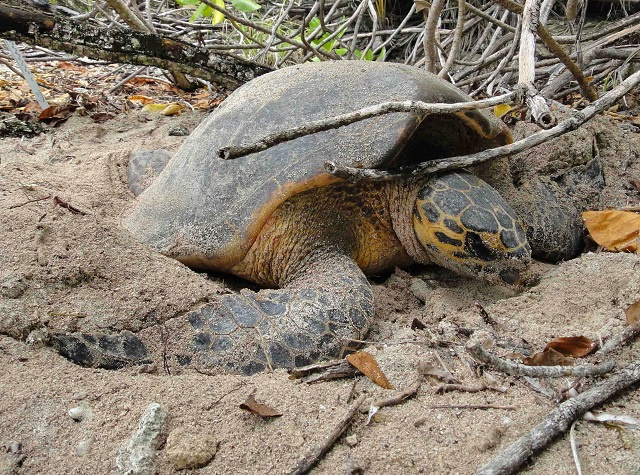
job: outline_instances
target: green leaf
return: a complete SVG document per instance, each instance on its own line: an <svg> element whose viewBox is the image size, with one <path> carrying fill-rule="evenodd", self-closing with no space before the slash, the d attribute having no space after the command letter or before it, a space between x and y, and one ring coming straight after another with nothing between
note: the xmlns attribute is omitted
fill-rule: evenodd
<svg viewBox="0 0 640 475"><path fill-rule="evenodd" d="M320 27L321 24L319 19L318 17L314 17L309 23L309 30L312 31L319 27Z"/></svg>
<svg viewBox="0 0 640 475"><path fill-rule="evenodd" d="M384 61L384 60L386 56L386 49L387 48L383 47L380 52L375 61L381 62Z"/></svg>
<svg viewBox="0 0 640 475"><path fill-rule="evenodd" d="M176 0L178 4L186 6L194 6L200 3L199 0Z"/></svg>
<svg viewBox="0 0 640 475"><path fill-rule="evenodd" d="M362 57L362 51L357 49L354 51L354 55L359 59L363 58Z"/></svg>
<svg viewBox="0 0 640 475"><path fill-rule="evenodd" d="M334 40L327 42L321 47L324 49L329 52L331 52L335 46L336 45L336 41Z"/></svg>
<svg viewBox="0 0 640 475"><path fill-rule="evenodd" d="M256 3L252 0L231 0L233 7L242 12L247 13L253 12L262 8L262 6Z"/></svg>
<svg viewBox="0 0 640 475"><path fill-rule="evenodd" d="M218 24L224 21L225 16L224 13L212 9L213 11L212 17L211 24L214 25ZM223 8L225 7L224 0L212 0L212 3L219 7Z"/></svg>
<svg viewBox="0 0 640 475"><path fill-rule="evenodd" d="M369 61L373 61L374 57L373 51L371 49L367 49L364 56L364 60Z"/></svg>
<svg viewBox="0 0 640 475"><path fill-rule="evenodd" d="M205 14L206 9L210 9L210 7L209 7L203 3L200 3L200 4L193 14L191 16L189 21L193 22Z"/></svg>
<svg viewBox="0 0 640 475"><path fill-rule="evenodd" d="M335 53L339 56L344 56L348 51L348 49L344 48L337 48L335 51Z"/></svg>

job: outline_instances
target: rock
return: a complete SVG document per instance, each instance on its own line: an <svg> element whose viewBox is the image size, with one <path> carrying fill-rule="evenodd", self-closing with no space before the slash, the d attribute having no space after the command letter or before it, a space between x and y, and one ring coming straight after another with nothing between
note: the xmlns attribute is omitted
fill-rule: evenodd
<svg viewBox="0 0 640 475"><path fill-rule="evenodd" d="M345 437L345 442L349 447L353 447L357 445L358 442L357 437L355 434L352 434L352 435Z"/></svg>
<svg viewBox="0 0 640 475"><path fill-rule="evenodd" d="M85 410L86 409L80 406L79 406L71 408L68 412L68 414L74 421L78 422L82 421L85 417L86 415Z"/></svg>
<svg viewBox="0 0 640 475"><path fill-rule="evenodd" d="M214 457L217 450L217 442L211 434L195 433L183 427L178 427L171 432L167 438L166 449L167 456L175 468L179 470L189 468L197 468L202 467L208 463Z"/></svg>
<svg viewBox="0 0 640 475"><path fill-rule="evenodd" d="M181 126L175 126L170 129L169 128L168 135L171 136L185 136L189 135L189 132L185 127Z"/></svg>
<svg viewBox="0 0 640 475"><path fill-rule="evenodd" d="M77 455L82 456L84 456L88 454L91 448L92 444L92 440L91 439L87 439L79 442L77 447L76 450Z"/></svg>
<svg viewBox="0 0 640 475"><path fill-rule="evenodd" d="M28 284L23 277L13 275L9 275L3 279L0 283L0 296L10 299L16 299L22 296L28 288Z"/></svg>
<svg viewBox="0 0 640 475"><path fill-rule="evenodd" d="M156 403L151 403L145 410L140 419L137 430L129 441L122 446L116 458L116 466L118 475L152 475L154 472L154 457L157 449L163 441L166 424L168 416L166 411L163 407Z"/></svg>

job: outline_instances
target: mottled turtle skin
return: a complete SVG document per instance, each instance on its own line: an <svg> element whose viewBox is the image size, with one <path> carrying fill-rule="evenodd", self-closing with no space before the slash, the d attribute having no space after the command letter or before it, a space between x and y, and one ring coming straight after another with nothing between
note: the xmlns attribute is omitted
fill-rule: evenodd
<svg viewBox="0 0 640 475"><path fill-rule="evenodd" d="M145 343L145 334L161 331L181 338L170 342L169 358L178 363L247 374L275 368L301 366L323 358L344 356L365 336L374 314L373 295L366 276L413 263L434 263L472 277L515 285L531 260L531 249L516 213L494 188L465 170L383 183L349 183L327 174L323 164L329 160L345 166L391 168L449 156L471 153L510 142L509 134L495 118L476 111L426 116L414 113L389 114L300 138L236 160L222 160L215 155L220 147L253 142L264 135L307 122L391 100L414 100L449 103L467 101L468 97L449 84L421 70L401 65L371 62L339 61L290 67L255 79L235 92L196 129L150 187L140 197L123 224L140 242L191 267L232 273L268 288L221 296L198 309L137 334L110 335L80 333L52 335L53 343L62 354L83 365L110 368L160 359L158 351Z"/></svg>

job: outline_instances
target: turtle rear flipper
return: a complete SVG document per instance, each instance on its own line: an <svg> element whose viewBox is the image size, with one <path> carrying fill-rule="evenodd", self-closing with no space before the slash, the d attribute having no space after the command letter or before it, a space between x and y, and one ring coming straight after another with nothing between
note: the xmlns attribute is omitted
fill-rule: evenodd
<svg viewBox="0 0 640 475"><path fill-rule="evenodd" d="M50 335L50 341L52 345L61 355L82 366L97 367L108 369L119 369L130 365L151 363L150 355L145 345L135 334L126 331L115 335L97 333L93 334L85 333L73 333L69 334L55 333Z"/></svg>

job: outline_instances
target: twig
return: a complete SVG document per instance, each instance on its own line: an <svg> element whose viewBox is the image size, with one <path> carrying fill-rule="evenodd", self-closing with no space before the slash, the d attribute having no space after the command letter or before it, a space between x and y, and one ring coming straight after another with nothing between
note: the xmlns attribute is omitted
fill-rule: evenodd
<svg viewBox="0 0 640 475"><path fill-rule="evenodd" d="M429 9L425 21L424 43L425 63L426 70L433 73L436 73L436 39L435 37L439 18L444 5L444 0L433 0Z"/></svg>
<svg viewBox="0 0 640 475"><path fill-rule="evenodd" d="M573 458L576 468L577 475L582 475L582 468L579 456L578 449L575 436L575 427L577 420L571 424L570 431L570 444Z"/></svg>
<svg viewBox="0 0 640 475"><path fill-rule="evenodd" d="M252 144L224 147L218 150L218 157L225 159L234 159L269 148L281 143L293 140L300 137L323 131L337 128L372 117L397 112L411 112L424 115L433 114L451 113L493 106L511 101L516 97L516 93L510 93L478 101L454 103L428 103L420 101L410 101L386 102L329 118L310 122L284 131L267 135Z"/></svg>
<svg viewBox="0 0 640 475"><path fill-rule="evenodd" d="M351 423L353 418L357 414L360 407L366 398L366 394L362 394L348 409L328 436L315 447L311 447L297 463L293 469L288 473L291 475L302 475L308 473L310 469L314 467L331 448L336 441L341 436Z"/></svg>
<svg viewBox="0 0 640 475"><path fill-rule="evenodd" d="M403 390L388 398L381 399L373 402L369 405L380 408L384 407L397 405L409 398L414 397L417 393L423 381L423 377L419 375L415 382Z"/></svg>
<svg viewBox="0 0 640 475"><path fill-rule="evenodd" d="M467 344L466 348L473 357L486 364L488 364L507 374L514 375L534 377L557 377L574 376L578 377L583 376L591 376L608 373L615 367L615 361L611 360L597 365L587 364L576 366L529 366L508 361L498 357L488 352L479 341L472 341Z"/></svg>
<svg viewBox="0 0 640 475"><path fill-rule="evenodd" d="M414 176L423 176L446 170L457 169L482 163L494 158L505 157L532 148L549 140L576 129L591 119L597 114L609 108L624 95L640 83L640 71L633 74L613 89L581 111L576 111L573 116L561 122L556 126L550 129L541 131L514 143L470 155L453 157L436 161L425 162L411 167L402 167L393 172L384 170L368 169L341 166L333 162L326 162L325 167L330 174L352 181L358 181L364 179L375 181L387 181Z"/></svg>
<svg viewBox="0 0 640 475"><path fill-rule="evenodd" d="M436 409L444 408L463 409L490 409L511 410L515 410L518 408L515 406L508 406L489 404L442 404L438 405L431 405L426 407Z"/></svg>
<svg viewBox="0 0 640 475"><path fill-rule="evenodd" d="M12 209L24 206L31 203L36 202L42 201L51 198L51 195L45 197L33 199L27 201L19 204L9 206L7 209Z"/></svg>
<svg viewBox="0 0 640 475"><path fill-rule="evenodd" d="M491 390L503 393L507 390L496 386L492 386L482 383L478 385L452 384L440 384L436 389L436 393L441 394L451 391L455 391L468 392L472 393L479 392L486 390Z"/></svg>
<svg viewBox="0 0 640 475"><path fill-rule="evenodd" d="M575 64L549 32L543 24L537 23L536 28L538 35L545 45L551 51L558 57L572 74L580 86L583 93L590 101L596 101L597 95L590 85L580 68ZM522 14L525 7L512 0L494 0L499 4L505 8L515 13Z"/></svg>
<svg viewBox="0 0 640 475"><path fill-rule="evenodd" d="M573 398L566 401L550 412L543 421L511 445L496 457L477 471L475 475L489 475L508 474L512 473L528 459L537 453L556 437L565 432L574 421L593 408L603 403L608 399L640 381L640 360L636 360L615 375Z"/></svg>

